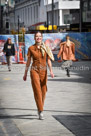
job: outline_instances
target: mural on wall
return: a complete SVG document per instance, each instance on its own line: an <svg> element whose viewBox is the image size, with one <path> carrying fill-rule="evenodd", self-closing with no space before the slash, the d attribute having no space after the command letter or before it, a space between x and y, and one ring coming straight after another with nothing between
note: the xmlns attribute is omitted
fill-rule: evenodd
<svg viewBox="0 0 91 136"><path fill-rule="evenodd" d="M0 35L0 62L2 62L6 63L6 58L3 52L3 49L4 45L8 38L11 38L12 42L13 44L14 42L15 50L15 56L12 57L12 62L14 63L18 62L18 35Z"/></svg>
<svg viewBox="0 0 91 136"><path fill-rule="evenodd" d="M75 51L76 59L91 59L91 33L56 33L52 34L43 34L43 40L51 49L54 55L56 61L57 59L58 61L57 57L58 51L59 53L60 46L59 46L61 42L65 41L66 35L69 35L71 40L71 41L75 43ZM26 57L27 55L28 47L34 44L34 35L32 34L26 34L25 37L25 58L28 58Z"/></svg>
<svg viewBox="0 0 91 136"><path fill-rule="evenodd" d="M53 33L43 34L43 42L45 42L51 49L54 55L56 61L57 59L58 61L57 56L57 55L59 51L60 47L60 43L65 41L66 35L68 35L69 34L71 41L75 43L75 51L76 59L87 59L87 60L91 59L91 34L90 32L88 33ZM25 34L25 44L22 46L19 45L18 36L19 35L0 35L0 62L6 62L6 58L2 51L3 49L5 41L6 43L7 38L9 38L10 37L15 46L16 54L13 58L12 56L12 60L14 63L19 62L23 62L27 60L27 53L29 46L33 45L35 43L34 38L34 34ZM61 59L60 57L59 60Z"/></svg>

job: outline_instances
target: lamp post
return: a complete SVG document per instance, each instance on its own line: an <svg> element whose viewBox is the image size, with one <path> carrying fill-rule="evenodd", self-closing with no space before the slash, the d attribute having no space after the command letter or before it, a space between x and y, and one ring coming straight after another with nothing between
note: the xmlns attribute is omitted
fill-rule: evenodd
<svg viewBox="0 0 91 136"><path fill-rule="evenodd" d="M52 0L52 32L54 32L53 28L54 22L54 0Z"/></svg>
<svg viewBox="0 0 91 136"><path fill-rule="evenodd" d="M0 33L2 33L3 27L3 10L2 1L0 0Z"/></svg>
<svg viewBox="0 0 91 136"><path fill-rule="evenodd" d="M1 0L0 1L0 34L2 30L1 27L2 29L2 22L1 24L2 20L2 16L1 13L2 15L1 10Z"/></svg>
<svg viewBox="0 0 91 136"><path fill-rule="evenodd" d="M47 15L47 33L48 31L48 12L46 12ZM47 1L46 11L47 11L48 7L47 9L48 4L48 0Z"/></svg>
<svg viewBox="0 0 91 136"><path fill-rule="evenodd" d="M78 16L80 16L79 21L79 29L81 33L82 31L82 0L80 0L80 13L79 11L80 15Z"/></svg>
<svg viewBox="0 0 91 136"><path fill-rule="evenodd" d="M10 23L9 14L9 0L6 0L5 4L6 6L6 32L8 35L9 31L9 21Z"/></svg>
<svg viewBox="0 0 91 136"><path fill-rule="evenodd" d="M19 27L20 23L19 18L19 14L18 17L18 36L19 34Z"/></svg>

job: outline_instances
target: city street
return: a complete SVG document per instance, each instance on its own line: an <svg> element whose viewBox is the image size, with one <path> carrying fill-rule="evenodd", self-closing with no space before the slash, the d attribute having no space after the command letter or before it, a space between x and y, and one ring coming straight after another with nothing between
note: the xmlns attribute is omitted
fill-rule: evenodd
<svg viewBox="0 0 91 136"><path fill-rule="evenodd" d="M12 70L10 73L8 70L7 65L0 65L0 136L91 136L91 61L79 61L73 63L73 67L71 67L71 73L70 71L71 76L69 77L66 76L66 72L60 68L61 63L55 62L53 62L53 71L55 76L53 79L50 77L49 70L48 71L48 80L47 85L48 89L45 101L44 111L44 115L45 119L43 120L39 120L38 118L36 105L34 99L31 83L30 78L30 72L28 72L28 74L27 81L23 82L23 77L25 66L25 64L13 64L12 66Z"/></svg>

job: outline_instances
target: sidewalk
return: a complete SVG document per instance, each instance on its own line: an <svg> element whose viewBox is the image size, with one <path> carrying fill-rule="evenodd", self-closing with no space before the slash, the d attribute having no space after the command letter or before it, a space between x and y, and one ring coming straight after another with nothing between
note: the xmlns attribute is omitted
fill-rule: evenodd
<svg viewBox="0 0 91 136"><path fill-rule="evenodd" d="M33 95L30 78L30 74L28 71L28 77L26 82L25 83L22 79L23 75L25 66L25 64L13 64L11 73L10 71L9 73L6 65L0 65L0 136L76 136L74 135L81 136L91 136L91 82L91 61L82 61L78 62L74 62L73 66L75 67L75 68L71 70L71 77L66 77L66 72L60 69L60 63L57 62L53 63L53 69L55 76L54 80L51 78L48 70L48 90L45 102L44 112L45 120L39 120L37 115L37 111Z"/></svg>

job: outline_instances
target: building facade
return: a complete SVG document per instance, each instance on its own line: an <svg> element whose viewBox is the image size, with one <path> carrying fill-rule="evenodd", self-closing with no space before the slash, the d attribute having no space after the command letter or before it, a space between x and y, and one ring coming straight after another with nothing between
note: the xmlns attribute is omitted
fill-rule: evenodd
<svg viewBox="0 0 91 136"><path fill-rule="evenodd" d="M18 16L19 18L19 23L20 25L23 24L27 31L30 27L32 29L36 29L33 27L37 24L42 24L43 22L43 25L46 20L46 7L44 5L44 1L42 0L18 0L20 1L16 0L15 3L16 1L15 8L15 18L16 30L18 26Z"/></svg>
<svg viewBox="0 0 91 136"><path fill-rule="evenodd" d="M19 16L19 21L20 25L22 24L24 25L26 29L35 29L35 26L39 24L39 25L43 24L43 26L46 21L46 24L51 25L52 25L52 20L53 22L53 24L58 26L59 27L63 27L69 25L71 23L78 22L79 20L79 11L80 5L79 0L54 0L53 5L53 13L52 11L52 0L15 0L15 25L17 30L18 28L18 18ZM52 12L53 14L53 20L52 19Z"/></svg>
<svg viewBox="0 0 91 136"><path fill-rule="evenodd" d="M82 0L82 22L91 22L91 0Z"/></svg>
<svg viewBox="0 0 91 136"><path fill-rule="evenodd" d="M54 17L53 22L53 24L58 26L62 28L62 27L65 28L65 26L69 26L69 24L76 22L78 23L79 19L79 15L80 1L78 0L54 0L53 11L53 19ZM48 15L47 20L48 18L47 22L50 24L52 24L52 2L51 0L47 0L47 1L45 0L45 3L47 12L47 17Z"/></svg>
<svg viewBox="0 0 91 136"><path fill-rule="evenodd" d="M2 0L3 2L3 6L2 19L2 34L7 34L11 33L10 29L11 31L14 27L15 22L14 21L14 7L15 3L14 0Z"/></svg>
<svg viewBox="0 0 91 136"><path fill-rule="evenodd" d="M35 30L35 27L39 25L45 25L45 21L47 25L58 25L56 26L60 29L69 28L71 24L79 24L80 3L81 1L82 7L82 22L85 22L90 23L91 21L91 0L53 0L53 2L52 4L52 0L15 0L15 7L11 8L8 9L10 9L7 15L7 10L5 13L3 17L3 22L4 20L3 26L7 24L7 25L9 28L9 32L14 29L15 31L19 31L22 27L26 28L26 31L31 30ZM9 20L9 24L8 25L7 20Z"/></svg>

